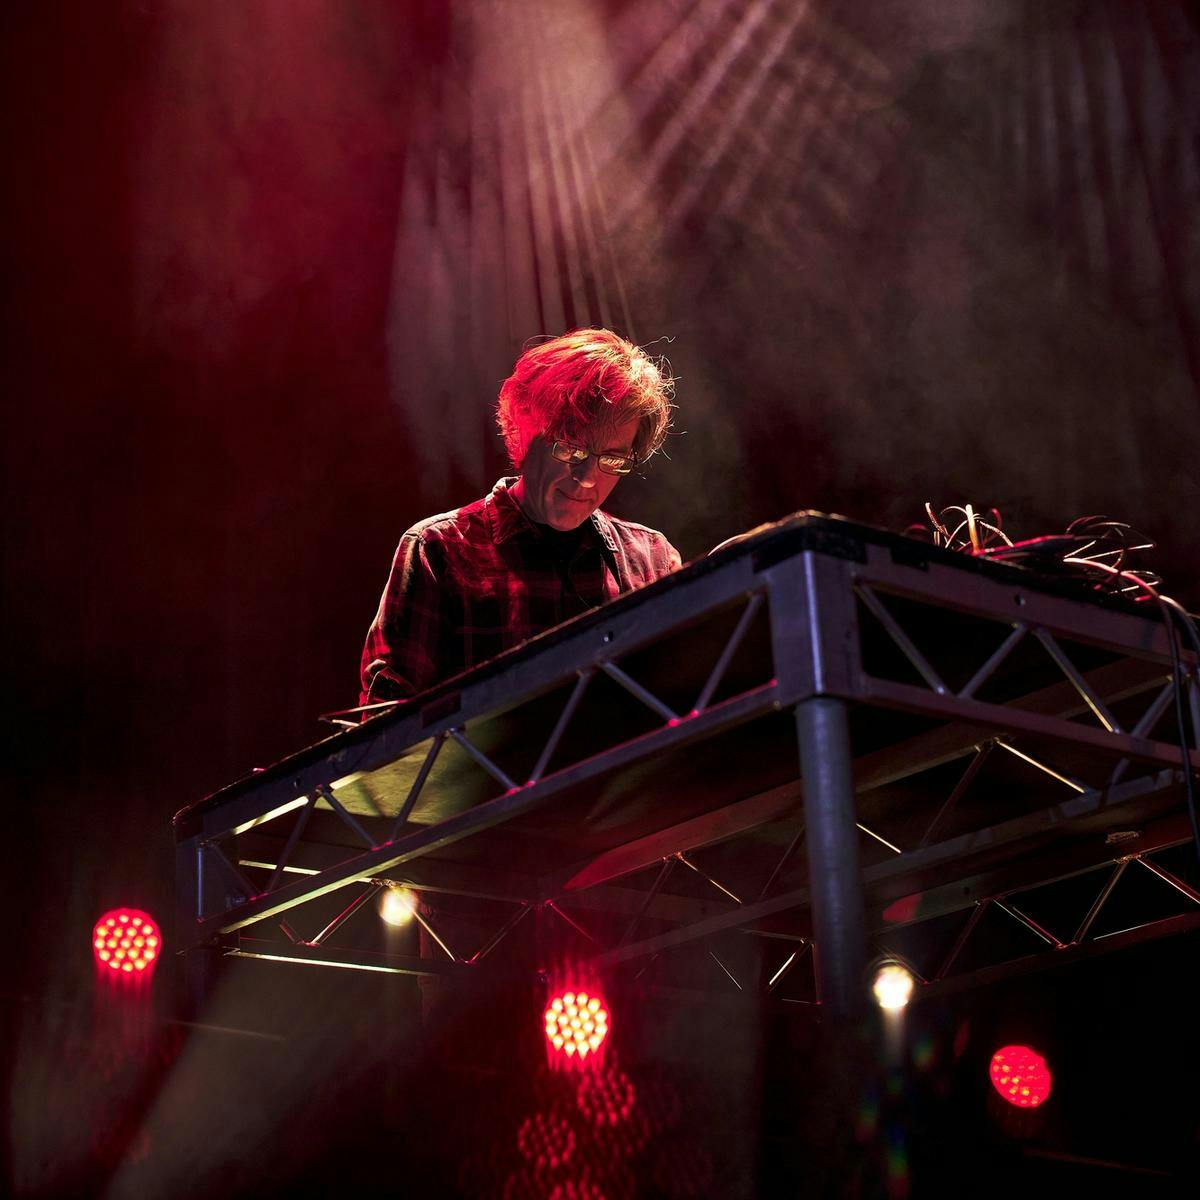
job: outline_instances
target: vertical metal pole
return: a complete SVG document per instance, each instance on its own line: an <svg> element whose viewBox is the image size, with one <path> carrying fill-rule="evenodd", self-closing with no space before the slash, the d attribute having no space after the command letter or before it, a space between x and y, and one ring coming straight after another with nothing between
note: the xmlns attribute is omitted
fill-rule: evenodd
<svg viewBox="0 0 1200 1200"><path fill-rule="evenodd" d="M200 946L196 944L197 921L215 910L214 895L215 881L208 866L202 840L198 836L176 843L177 916L176 928L177 974L176 1007L179 1016L186 1020L194 1020L202 1015L214 987L221 962L222 952L220 946Z"/></svg>
<svg viewBox="0 0 1200 1200"><path fill-rule="evenodd" d="M797 704L795 712L800 753L814 937L817 950L817 980L822 1009L837 1021L855 1017L862 1012L865 1000L865 925L851 765L851 751L846 702L831 696L816 696Z"/></svg>

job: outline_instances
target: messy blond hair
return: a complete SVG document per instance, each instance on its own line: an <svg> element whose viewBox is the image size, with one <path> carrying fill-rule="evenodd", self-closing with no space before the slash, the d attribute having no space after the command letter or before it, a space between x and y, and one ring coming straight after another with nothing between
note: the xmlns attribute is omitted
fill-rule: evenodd
<svg viewBox="0 0 1200 1200"><path fill-rule="evenodd" d="M512 466L519 471L534 437L580 439L585 430L616 428L635 417L639 422L632 451L642 463L663 445L671 420L673 380L665 360L651 358L645 351L608 330L588 328L574 331L530 347L521 355L499 393L496 418Z"/></svg>

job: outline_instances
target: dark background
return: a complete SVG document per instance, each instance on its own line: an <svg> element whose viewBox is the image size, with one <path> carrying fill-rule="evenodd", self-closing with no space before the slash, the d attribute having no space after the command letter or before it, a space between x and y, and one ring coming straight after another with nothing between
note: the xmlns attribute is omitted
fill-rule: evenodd
<svg viewBox="0 0 1200 1200"><path fill-rule="evenodd" d="M842 4L829 0L609 0L141 2L11 6L1 18L6 139L3 628L7 721L2 864L12 921L3 988L10 1017L9 1149L20 1179L54 1190L22 1157L17 1116L63 1043L44 1022L91 1004L86 932L102 909L121 902L172 912L172 812L247 771L318 738L317 713L355 702L359 650L398 535L417 518L478 497L505 467L489 406L526 338L585 324L605 324L667 356L680 382L670 453L616 493L614 510L664 529L688 559L746 527L809 507L902 529L932 504L997 505L1014 537L1056 531L1088 512L1124 518L1154 537L1166 590L1196 606L1200 356L1200 22L1195 4L994 2ZM62 1119L42 1089L47 1125Z"/></svg>

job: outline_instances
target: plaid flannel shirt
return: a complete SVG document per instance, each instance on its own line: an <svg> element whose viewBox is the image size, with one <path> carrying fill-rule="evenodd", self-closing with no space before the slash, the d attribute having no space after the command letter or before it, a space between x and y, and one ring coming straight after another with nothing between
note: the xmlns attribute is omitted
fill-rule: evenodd
<svg viewBox="0 0 1200 1200"><path fill-rule="evenodd" d="M583 526L573 556L564 557L554 537L529 521L509 492L515 478L501 479L487 497L463 508L423 520L403 535L375 618L368 633L361 662L361 704L406 698L496 655L569 618L655 580L680 566L680 555L660 532L596 511Z"/></svg>

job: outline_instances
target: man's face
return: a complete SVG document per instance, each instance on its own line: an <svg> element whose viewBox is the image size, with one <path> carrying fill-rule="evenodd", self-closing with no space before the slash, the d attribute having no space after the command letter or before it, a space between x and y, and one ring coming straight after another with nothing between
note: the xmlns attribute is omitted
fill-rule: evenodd
<svg viewBox="0 0 1200 1200"><path fill-rule="evenodd" d="M631 456L639 422L636 417L619 425L596 427L566 439L593 452L585 462L576 465L560 461L551 454L552 438L535 437L531 442L522 467L522 475L514 490L517 501L529 519L561 531L569 531L581 525L610 495L620 477L600 471L596 455L602 453Z"/></svg>

